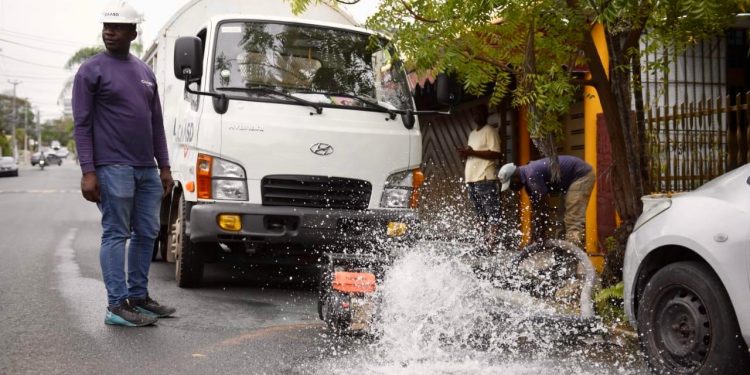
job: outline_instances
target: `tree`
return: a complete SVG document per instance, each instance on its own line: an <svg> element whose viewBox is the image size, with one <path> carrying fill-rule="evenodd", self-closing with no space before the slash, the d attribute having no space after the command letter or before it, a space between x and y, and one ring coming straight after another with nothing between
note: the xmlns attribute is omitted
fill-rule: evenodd
<svg viewBox="0 0 750 375"><path fill-rule="evenodd" d="M94 56L99 53L104 51L104 47L100 45L95 46L84 47L76 51L68 60L65 64L65 69L71 70L72 68L81 64L88 59Z"/></svg>
<svg viewBox="0 0 750 375"><path fill-rule="evenodd" d="M30 104L27 99L15 97L15 100L12 96L6 95L0 95L0 147L4 156L12 155L12 148L11 141L5 138L11 136L14 121L13 112L13 104L15 101L16 121L15 119L17 142L18 149L23 149L23 130L26 118L30 124L34 124L35 114L30 108Z"/></svg>
<svg viewBox="0 0 750 375"><path fill-rule="evenodd" d="M612 148L615 206L622 223L615 235L619 246L607 256L604 276L605 284L615 284L620 278L625 243L642 208L640 197L648 192L648 175L646 171L645 126L642 96L638 82L641 70L664 68L657 66L641 66L640 41L648 37L650 48L668 48L679 51L709 35L719 33L728 25L747 0L484 0L478 1L449 0L382 0L378 11L368 19L367 27L389 32L395 45L419 71L429 69L456 74L469 92L475 95L489 94L493 104L511 94L513 106L525 108L529 115L529 130L535 145L543 154L555 158L555 140L561 135L562 125L559 119L568 109L581 85L590 85L596 88L602 105ZM590 30L596 21L604 24L611 66L602 66ZM573 78L570 69L587 63L592 78L586 81ZM293 10L300 11L315 0L293 0Z"/></svg>

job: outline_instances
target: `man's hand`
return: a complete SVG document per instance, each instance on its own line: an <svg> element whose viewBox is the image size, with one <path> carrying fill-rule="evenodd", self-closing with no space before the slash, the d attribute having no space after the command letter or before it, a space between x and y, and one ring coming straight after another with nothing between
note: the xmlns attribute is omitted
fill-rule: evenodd
<svg viewBox="0 0 750 375"><path fill-rule="evenodd" d="M81 191L84 198L88 201L98 203L100 202L100 193L98 180L95 172L88 172L83 175L81 181Z"/></svg>
<svg viewBox="0 0 750 375"><path fill-rule="evenodd" d="M167 167L168 168L160 168L160 177L164 190L163 194L163 198L167 196L172 191L174 184L171 174L171 170Z"/></svg>
<svg viewBox="0 0 750 375"><path fill-rule="evenodd" d="M468 156L472 156L474 151L470 146L465 147L467 148L458 148L456 149L459 154L461 158L467 158Z"/></svg>

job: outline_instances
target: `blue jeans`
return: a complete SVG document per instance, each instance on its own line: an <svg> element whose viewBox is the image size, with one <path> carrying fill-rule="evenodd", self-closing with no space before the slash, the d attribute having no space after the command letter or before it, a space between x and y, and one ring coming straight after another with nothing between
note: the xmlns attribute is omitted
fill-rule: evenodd
<svg viewBox="0 0 750 375"><path fill-rule="evenodd" d="M134 167L123 165L108 165L95 168L100 190L101 202L98 206L102 214L101 222L103 231L101 243L100 260L104 282L107 290L109 306L119 305L130 297L142 298L147 295L148 276L154 245L159 229L159 212L163 189L157 168L153 167ZM130 239L127 251L127 262L128 266L127 283L125 277L125 263L126 243Z"/></svg>
<svg viewBox="0 0 750 375"><path fill-rule="evenodd" d="M469 183L467 185L469 196L474 205L475 210L479 218L483 224L497 225L501 223L501 216L498 185L497 180L487 180Z"/></svg>

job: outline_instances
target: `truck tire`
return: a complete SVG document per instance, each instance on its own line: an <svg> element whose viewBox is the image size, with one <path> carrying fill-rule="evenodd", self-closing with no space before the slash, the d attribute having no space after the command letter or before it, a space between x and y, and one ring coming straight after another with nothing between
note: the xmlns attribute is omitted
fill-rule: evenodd
<svg viewBox="0 0 750 375"><path fill-rule="evenodd" d="M166 197L165 197L160 210L160 228L159 235L157 239L157 244L160 255L162 261L167 262L174 262L174 257L171 251L170 240L170 235L171 227L174 221L173 221L171 216L177 214L177 209L176 204L180 201L174 202L173 193L171 193Z"/></svg>
<svg viewBox="0 0 750 375"><path fill-rule="evenodd" d="M200 252L199 246L191 241L187 232L189 226L189 222L187 218L187 213L190 208L190 204L184 200L184 196L180 196L177 212L176 219L172 225L170 233L170 246L175 258L175 278L179 287L186 288L199 287L202 280L204 267L204 261Z"/></svg>
<svg viewBox="0 0 750 375"><path fill-rule="evenodd" d="M741 334L735 313L728 295L721 282L711 269L703 263L692 261L685 261L668 265L657 272L649 281L644 290L638 306L638 332L641 344L651 368L655 373L688 374L698 373L733 374L748 374L750 370L750 356Z"/></svg>

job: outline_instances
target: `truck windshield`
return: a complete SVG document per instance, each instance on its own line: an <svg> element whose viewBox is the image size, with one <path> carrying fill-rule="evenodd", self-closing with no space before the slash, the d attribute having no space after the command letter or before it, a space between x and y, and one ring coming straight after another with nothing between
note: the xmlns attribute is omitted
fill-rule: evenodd
<svg viewBox="0 0 750 375"><path fill-rule="evenodd" d="M386 41L364 33L297 24L254 22L226 22L219 25L212 75L213 89L234 88L226 95L237 98L261 98L265 94L257 90L240 91L236 88L270 87L310 102L334 106L358 107L372 110L413 109L409 90L403 68L392 52L384 47ZM293 101L288 98L278 96L278 100Z"/></svg>

